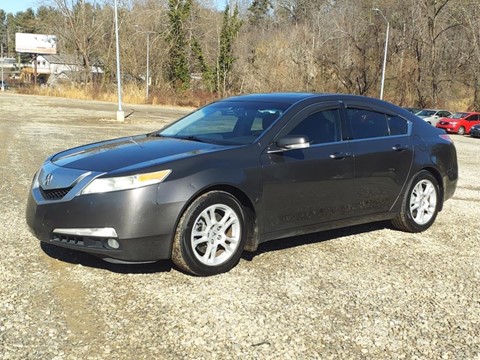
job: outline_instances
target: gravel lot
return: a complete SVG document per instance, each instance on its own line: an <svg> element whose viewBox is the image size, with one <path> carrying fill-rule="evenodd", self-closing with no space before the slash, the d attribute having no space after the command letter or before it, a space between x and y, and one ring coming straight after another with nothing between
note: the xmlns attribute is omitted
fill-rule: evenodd
<svg viewBox="0 0 480 360"><path fill-rule="evenodd" d="M169 261L133 266L109 264L87 255L41 245L27 230L24 216L27 194L32 176L47 155L78 144L150 131L183 114L187 110L145 106L125 106L126 113L135 110L124 124L114 123L116 104L48 98L0 93L0 203L0 359L340 359L480 359L480 186L479 169L480 139L454 136L459 158L461 176L455 197L446 203L434 226L423 234L410 234L392 230L386 222L286 239L262 245L256 253L244 255L238 266L228 273L208 278L196 278L176 270Z"/></svg>

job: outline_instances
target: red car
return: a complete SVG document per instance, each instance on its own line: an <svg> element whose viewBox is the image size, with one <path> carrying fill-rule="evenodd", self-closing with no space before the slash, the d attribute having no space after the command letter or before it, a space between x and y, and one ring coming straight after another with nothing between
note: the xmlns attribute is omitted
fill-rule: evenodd
<svg viewBox="0 0 480 360"><path fill-rule="evenodd" d="M480 113L476 112L459 112L449 117L440 119L437 123L436 127L444 130L449 133L456 133L460 135L469 134L470 130L473 125L480 124Z"/></svg>

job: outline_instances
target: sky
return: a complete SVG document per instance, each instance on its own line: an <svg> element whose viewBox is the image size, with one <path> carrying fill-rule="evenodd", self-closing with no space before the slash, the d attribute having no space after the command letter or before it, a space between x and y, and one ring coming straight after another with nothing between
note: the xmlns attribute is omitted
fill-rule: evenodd
<svg viewBox="0 0 480 360"><path fill-rule="evenodd" d="M23 11L30 7L35 10L36 9L38 4L38 0L0 0L0 9L4 10L5 12L10 13L8 12L15 13L21 11Z"/></svg>
<svg viewBox="0 0 480 360"><path fill-rule="evenodd" d="M20 11L24 11L30 7L35 11L42 2L41 0L0 0L0 9L1 9L8 13L15 13ZM214 0L215 4L216 4L218 9L224 9L225 5L229 0Z"/></svg>

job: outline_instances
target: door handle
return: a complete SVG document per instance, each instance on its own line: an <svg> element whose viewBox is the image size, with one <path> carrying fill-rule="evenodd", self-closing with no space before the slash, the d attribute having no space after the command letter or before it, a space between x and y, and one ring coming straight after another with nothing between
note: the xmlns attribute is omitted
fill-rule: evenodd
<svg viewBox="0 0 480 360"><path fill-rule="evenodd" d="M336 152L330 155L331 160L332 159L343 159L351 155L349 153L341 152Z"/></svg>
<svg viewBox="0 0 480 360"><path fill-rule="evenodd" d="M395 151L403 151L408 149L408 145L402 145L399 144L395 145L391 148Z"/></svg>

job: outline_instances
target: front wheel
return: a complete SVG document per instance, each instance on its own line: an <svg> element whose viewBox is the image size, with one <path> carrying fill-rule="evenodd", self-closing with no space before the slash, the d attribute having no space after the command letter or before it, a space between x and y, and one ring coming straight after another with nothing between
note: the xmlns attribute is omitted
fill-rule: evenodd
<svg viewBox="0 0 480 360"><path fill-rule="evenodd" d="M460 126L458 130L458 135L464 135L465 133L465 127L461 126Z"/></svg>
<svg viewBox="0 0 480 360"><path fill-rule="evenodd" d="M242 205L231 194L221 191L211 191L195 199L182 216L177 227L172 250L172 260L180 268L195 275L206 276L214 275L228 271L238 263L246 241L245 218Z"/></svg>
<svg viewBox="0 0 480 360"><path fill-rule="evenodd" d="M441 200L438 182L434 176L428 171L422 170L413 178L409 188L404 197L400 213L392 220L393 225L398 229L410 232L421 232L426 230L432 225L435 220L439 210Z"/></svg>

